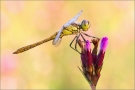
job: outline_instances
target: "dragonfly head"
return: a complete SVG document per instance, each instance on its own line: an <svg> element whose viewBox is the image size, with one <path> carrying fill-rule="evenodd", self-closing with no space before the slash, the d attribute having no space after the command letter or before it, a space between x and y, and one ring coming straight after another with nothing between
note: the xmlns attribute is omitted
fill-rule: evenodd
<svg viewBox="0 0 135 90"><path fill-rule="evenodd" d="M87 31L89 29L90 25L89 21L85 20L84 19L81 23L81 27L83 31Z"/></svg>

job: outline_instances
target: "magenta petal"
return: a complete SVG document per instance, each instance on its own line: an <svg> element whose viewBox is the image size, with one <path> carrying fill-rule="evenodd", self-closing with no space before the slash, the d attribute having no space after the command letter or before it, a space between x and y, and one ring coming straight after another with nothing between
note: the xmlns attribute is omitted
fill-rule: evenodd
<svg viewBox="0 0 135 90"><path fill-rule="evenodd" d="M105 53L108 43L108 38L107 37L103 37L100 44L100 50L98 56L97 66L99 67L102 66Z"/></svg>
<svg viewBox="0 0 135 90"><path fill-rule="evenodd" d="M90 41L88 39L85 43L84 47L84 51L85 52L81 53L81 57L82 63L83 65L89 67L91 64L92 66L92 56L90 46Z"/></svg>
<svg viewBox="0 0 135 90"><path fill-rule="evenodd" d="M90 51L90 41L88 39L86 42L85 49L89 51Z"/></svg>
<svg viewBox="0 0 135 90"><path fill-rule="evenodd" d="M108 45L108 38L107 37L103 37L101 41L100 48L101 51L102 49L104 53L105 52Z"/></svg>

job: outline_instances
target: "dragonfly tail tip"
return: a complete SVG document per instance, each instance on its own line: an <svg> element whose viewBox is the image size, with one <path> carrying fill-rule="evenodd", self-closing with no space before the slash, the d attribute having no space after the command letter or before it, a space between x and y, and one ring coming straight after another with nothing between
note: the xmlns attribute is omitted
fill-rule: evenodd
<svg viewBox="0 0 135 90"><path fill-rule="evenodd" d="M17 54L17 52L13 52L13 54Z"/></svg>

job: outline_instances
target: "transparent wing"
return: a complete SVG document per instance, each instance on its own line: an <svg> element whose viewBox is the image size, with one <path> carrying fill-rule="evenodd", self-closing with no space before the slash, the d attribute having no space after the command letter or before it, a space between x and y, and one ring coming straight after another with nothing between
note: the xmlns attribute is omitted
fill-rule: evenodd
<svg viewBox="0 0 135 90"><path fill-rule="evenodd" d="M66 27L70 25L76 21L82 13L83 11L82 9L77 15L70 20L65 24L64 23L64 27Z"/></svg>
<svg viewBox="0 0 135 90"><path fill-rule="evenodd" d="M63 26L59 31L56 36L53 40L52 44L55 46L57 43L59 39L61 33L58 33L63 30Z"/></svg>
<svg viewBox="0 0 135 90"><path fill-rule="evenodd" d="M82 9L77 15L70 20L65 24L63 26L59 31L56 36L54 40L53 41L53 45L55 45L57 43L61 33L64 27L66 27L72 24L73 23L78 19L82 12Z"/></svg>
<svg viewBox="0 0 135 90"><path fill-rule="evenodd" d="M61 44L62 38L59 38L57 42L55 44L54 41L52 42L55 47L59 46L60 42Z"/></svg>

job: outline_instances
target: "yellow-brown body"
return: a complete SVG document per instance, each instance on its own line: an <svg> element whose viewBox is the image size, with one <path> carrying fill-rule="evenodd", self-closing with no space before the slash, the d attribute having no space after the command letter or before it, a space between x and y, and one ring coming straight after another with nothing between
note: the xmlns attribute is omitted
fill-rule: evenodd
<svg viewBox="0 0 135 90"><path fill-rule="evenodd" d="M21 53L35 47L49 41L54 39L56 36L58 32L55 33L51 36L50 37L36 43L29 45L23 47L14 52L13 54L16 54ZM64 36L77 34L79 30L79 25L78 25L74 23L75 24L69 25L69 26L64 28L60 36L61 39L63 36Z"/></svg>

